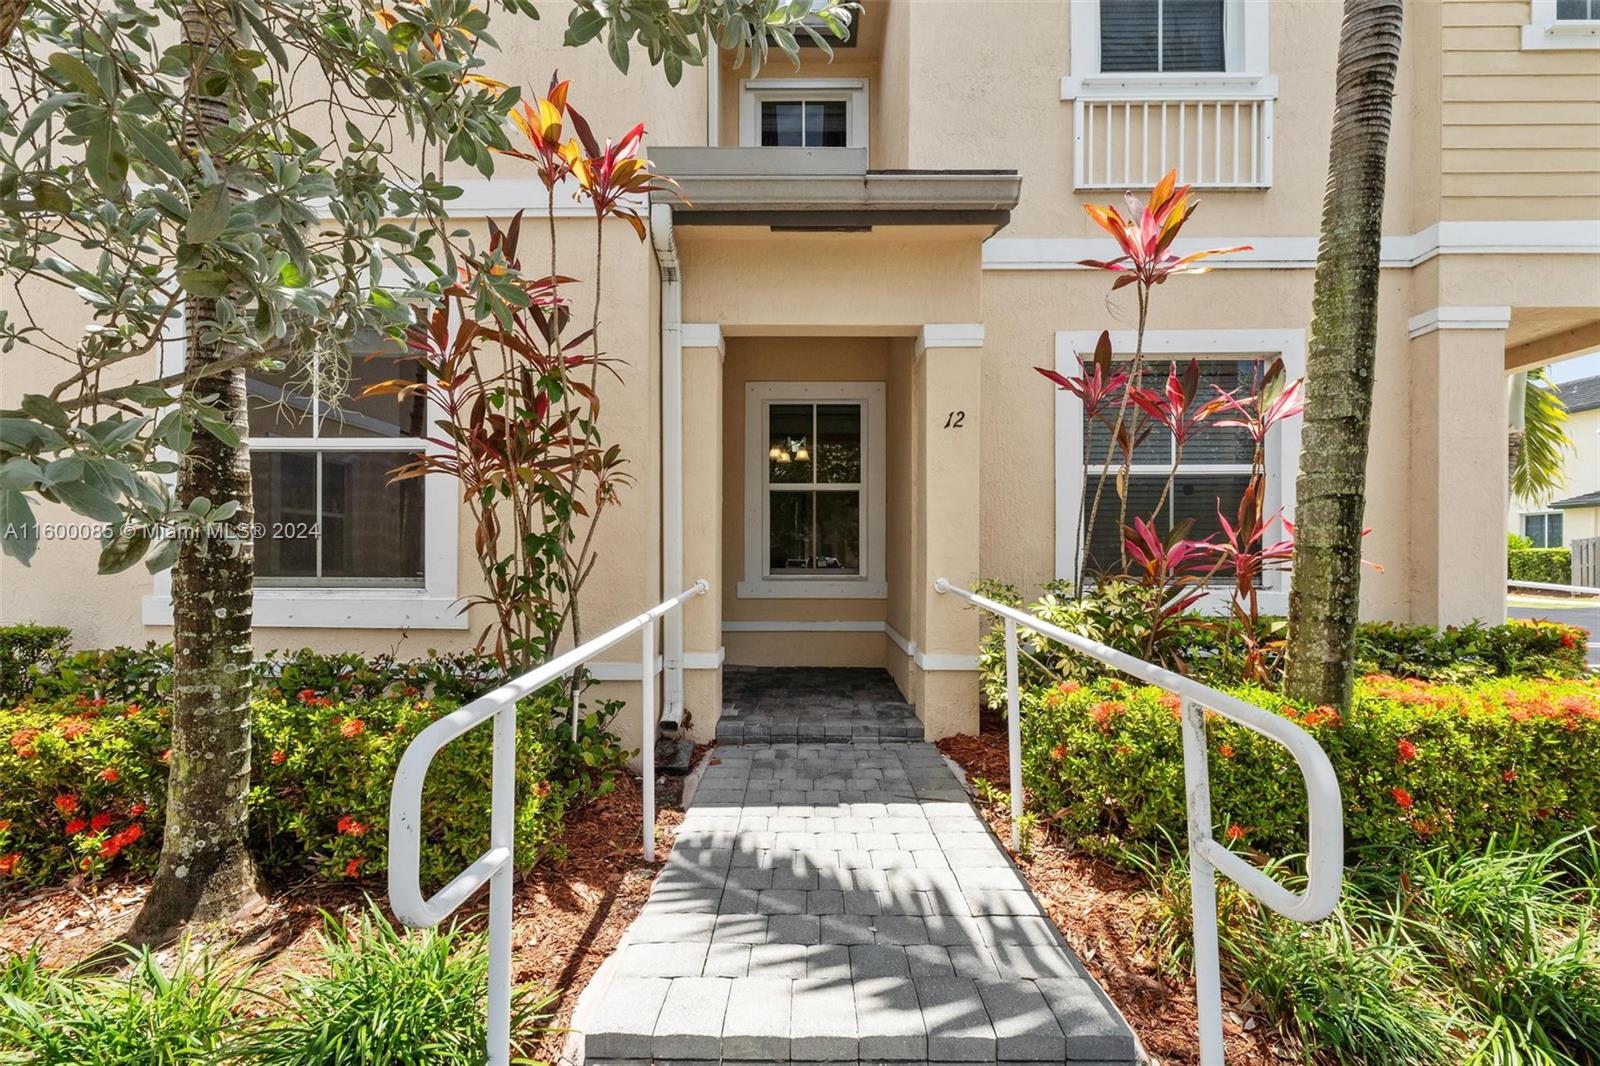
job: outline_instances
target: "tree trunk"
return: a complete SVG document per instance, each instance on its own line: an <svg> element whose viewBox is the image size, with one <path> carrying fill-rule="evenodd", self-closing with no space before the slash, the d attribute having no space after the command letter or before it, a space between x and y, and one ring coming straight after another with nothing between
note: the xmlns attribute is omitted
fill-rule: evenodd
<svg viewBox="0 0 1600 1066"><path fill-rule="evenodd" d="M163 846L156 880L131 932L137 942L166 940L186 923L223 921L258 900L257 875L246 841L247 798L250 781L253 551L250 470L247 449L230 445L197 425L191 445L180 458L177 492L182 507L203 496L216 505L235 499L242 506L231 518L184 537L172 574L175 655L171 758ZM190 297L186 305L186 367L195 368L238 356L231 347L202 341L202 332L215 327L215 300ZM237 369L186 386L190 399L216 393L215 406L243 438L247 431L244 371ZM227 43L231 29L225 5L190 2L184 12L185 39L207 52ZM193 94L187 140L191 153L208 131L227 119L226 102Z"/></svg>
<svg viewBox="0 0 1600 1066"><path fill-rule="evenodd" d="M1348 708L1353 682L1354 637L1358 614L1365 480L1371 412L1385 164L1403 19L1402 0L1346 0L1337 65L1335 111L1316 269L1303 436L1296 501L1297 519L1285 693L1294 699Z"/></svg>

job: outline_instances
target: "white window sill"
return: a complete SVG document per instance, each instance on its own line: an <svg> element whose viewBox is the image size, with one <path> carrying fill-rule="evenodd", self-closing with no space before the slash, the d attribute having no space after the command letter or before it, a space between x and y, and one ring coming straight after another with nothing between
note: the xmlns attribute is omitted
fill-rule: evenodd
<svg viewBox="0 0 1600 1066"><path fill-rule="evenodd" d="M1600 20L1567 20L1544 24L1531 24L1523 26L1521 46L1523 50L1573 50L1600 49Z"/></svg>
<svg viewBox="0 0 1600 1066"><path fill-rule="evenodd" d="M1279 83L1274 75L1246 73L1197 73L1183 74L1126 72L1091 75L1079 78L1066 76L1061 79L1061 100L1068 101L1083 99L1149 100L1154 101L1277 99Z"/></svg>
<svg viewBox="0 0 1600 1066"><path fill-rule="evenodd" d="M391 591L362 589L315 590L257 589L253 600L253 625L259 629L287 628L467 630L469 622L459 599L416 590ZM173 616L170 594L156 594L142 597L142 622L148 626L172 626Z"/></svg>
<svg viewBox="0 0 1600 1066"><path fill-rule="evenodd" d="M741 599L812 599L817 598L836 599L887 599L887 582L866 580L839 580L798 578L794 579L771 579L752 581L740 581L737 586L737 597Z"/></svg>

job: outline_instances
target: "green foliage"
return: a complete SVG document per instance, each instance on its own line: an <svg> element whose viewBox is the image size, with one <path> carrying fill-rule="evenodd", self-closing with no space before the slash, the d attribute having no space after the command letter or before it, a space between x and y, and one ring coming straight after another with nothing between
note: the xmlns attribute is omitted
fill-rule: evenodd
<svg viewBox="0 0 1600 1066"><path fill-rule="evenodd" d="M1156 626L1149 621L1157 590L1121 582L1088 589L1077 599L1060 583L1052 583L1027 610L1049 623L1215 685L1237 684L1249 674L1244 665L1251 647L1281 648L1284 619L1264 616L1256 621L1257 631L1248 641L1241 630L1250 622L1238 616L1184 615L1184 624ZM1355 658L1358 674L1383 673L1405 678L1453 681L1527 676L1580 677L1586 672L1586 637L1583 628L1549 621L1514 620L1498 625L1469 624L1441 629L1371 621L1358 625ZM1019 626L1019 685L1031 689L1066 680L1082 682L1110 675L1104 666ZM980 641L979 666L984 700L992 709L1005 706L1005 662L1003 626L994 623ZM999 602L1020 605L1021 598L1013 587L989 580L978 591ZM1275 651L1269 658L1271 684L1276 684L1283 663Z"/></svg>
<svg viewBox="0 0 1600 1066"><path fill-rule="evenodd" d="M264 1021L247 1035L238 1051L238 1061L249 1066L387 1066L398 1063L426 1063L438 1066L473 1066L483 1061L488 964L482 937L468 936L456 928L401 933L374 906L352 930L330 915L321 938L328 974L303 977L288 996L287 1010ZM553 997L522 987L513 990L512 1011L513 1056L528 1055Z"/></svg>
<svg viewBox="0 0 1600 1066"><path fill-rule="evenodd" d="M27 624L0 626L0 703L10 703L21 699L26 693L31 669L37 665L48 662L64 654L70 643L70 630L64 627Z"/></svg>
<svg viewBox="0 0 1600 1066"><path fill-rule="evenodd" d="M301 651L262 662L252 709L256 753L252 794L253 846L266 867L314 866L330 877L365 876L385 869L389 792L399 757L415 734L441 714L499 683L498 667L483 657L434 655L408 662ZM36 885L76 872L98 877L115 864L138 871L152 870L161 842L171 715L163 697L133 700L131 694L165 688L170 648L73 653L63 663L88 662L35 678L39 695L0 713L0 884ZM553 690L524 700L519 710L517 819L519 868L527 869L558 844L565 813L614 789L627 757L610 726L615 703L586 706L575 731L567 724L567 700ZM486 846L491 730L486 723L443 750L431 768L425 800L424 880L436 885L478 856ZM85 695L64 695L71 682L84 685ZM127 685L116 685L118 669L126 669Z"/></svg>
<svg viewBox="0 0 1600 1066"><path fill-rule="evenodd" d="M257 858L267 869L312 861L325 876L363 877L386 869L389 797L400 756L419 732L456 705L442 701L379 698L345 704L305 691L294 698L257 700L252 708L258 749L257 785L252 791L252 837ZM524 699L518 710L516 833L516 868L526 871L558 840L566 810L613 787L627 757L597 711L588 715L580 734L581 754L572 754L564 702L553 692ZM487 850L493 728L486 722L445 747L431 763L424 794L422 881L431 891ZM574 774L572 763L586 755L597 763L584 775Z"/></svg>
<svg viewBox="0 0 1600 1066"><path fill-rule="evenodd" d="M163 966L148 949L131 954L130 972L124 977L85 971L46 973L39 969L36 956L25 956L8 964L0 991L5 1010L0 1017L0 1059L23 1066L208 1066L224 1059L249 974L229 968L214 956L184 946L170 967Z"/></svg>
<svg viewBox="0 0 1600 1066"><path fill-rule="evenodd" d="M1565 458L1574 445L1566 431L1570 416L1558 389L1548 378L1545 370L1539 369L1526 374L1526 387L1522 390L1523 408L1521 423L1523 434L1510 476L1510 490L1516 498L1530 503L1548 499L1565 485Z"/></svg>
<svg viewBox="0 0 1600 1066"><path fill-rule="evenodd" d="M1481 679L1523 677L1577 678L1585 675L1587 632L1580 627L1542 620L1513 620L1495 627L1476 623L1439 629L1433 627L1379 622L1362 623L1357 630L1356 662L1359 673L1438 681L1466 682Z"/></svg>
<svg viewBox="0 0 1600 1066"><path fill-rule="evenodd" d="M1564 548L1534 548L1508 551L1508 572L1510 577L1518 580L1567 585L1571 584L1571 549Z"/></svg>
<svg viewBox="0 0 1600 1066"><path fill-rule="evenodd" d="M1507 537L1507 541L1508 551L1512 552L1531 549L1534 547L1532 539L1522 534L1512 532L1508 532Z"/></svg>
<svg viewBox="0 0 1600 1066"><path fill-rule="evenodd" d="M1514 832L1537 844L1600 821L1600 766L1592 756L1600 739L1600 693L1594 681L1492 681L1464 687L1371 676L1358 682L1350 713L1293 705L1259 688L1235 688L1240 699L1281 712L1308 730L1330 756L1344 800L1347 846L1437 844L1453 855L1483 848L1492 836ZM1024 778L1032 803L1074 839L1104 847L1162 841L1162 834L1186 823L1178 698L1109 678L1084 687L1073 682L1025 693L1022 721ZM1212 802L1218 837L1272 856L1293 855L1305 848L1304 801L1299 772L1283 747L1217 717L1209 727Z"/></svg>

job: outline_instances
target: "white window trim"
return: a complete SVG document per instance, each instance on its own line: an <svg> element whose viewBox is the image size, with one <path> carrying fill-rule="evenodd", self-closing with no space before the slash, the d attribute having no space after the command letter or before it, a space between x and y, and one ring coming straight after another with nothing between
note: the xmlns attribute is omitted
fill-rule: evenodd
<svg viewBox="0 0 1600 1066"><path fill-rule="evenodd" d="M1270 77L1269 0L1224 0L1224 33L1225 73L1182 72L1166 73L1102 72L1100 50L1100 0L1071 0L1070 45L1071 73L1062 79L1062 100L1073 100L1082 96L1111 95L1126 99L1132 93L1174 100L1173 92L1227 92L1230 98L1267 93L1276 97L1276 80Z"/></svg>
<svg viewBox="0 0 1600 1066"><path fill-rule="evenodd" d="M739 99L740 129L740 145L744 147L760 147L760 106L762 102L774 100L794 100L813 101L844 100L847 105L846 148L866 148L869 143L869 118L867 81L857 78L766 78L768 79L741 79Z"/></svg>
<svg viewBox="0 0 1600 1066"><path fill-rule="evenodd" d="M285 628L467 630L469 622L458 595L459 492L455 479L446 474L424 475L424 582L421 588L348 587L336 588L256 587L253 598L253 625L258 629ZM155 575L151 594L141 598L142 623L148 626L172 626L171 569ZM171 319L159 350L162 372L181 370L183 363L182 317ZM307 447L328 448L328 438L273 438L273 448L283 450ZM373 446L356 438L335 443L337 450L362 450ZM429 399L428 425L445 416L441 408ZM440 446L429 444L428 451L438 454Z"/></svg>
<svg viewBox="0 0 1600 1066"><path fill-rule="evenodd" d="M886 599L886 436L885 385L879 382L762 382L746 384L744 462L744 576L737 586L737 598L847 598ZM767 494L764 474L768 447L766 409L775 402L823 403L838 401L862 403L863 482L860 489L863 563L859 576L844 578L821 578L810 576L774 577L767 575Z"/></svg>
<svg viewBox="0 0 1600 1066"><path fill-rule="evenodd" d="M1288 380L1304 377L1306 364L1304 329L1277 330L1147 330L1144 345L1146 366L1158 366L1169 357L1282 358ZM1060 580L1072 579L1076 533L1082 522L1082 499L1085 489L1082 406L1076 397L1058 388L1055 398L1055 575ZM1267 515L1280 511L1290 522L1294 519L1296 482L1301 442L1301 420L1295 417L1270 431L1266 448L1266 490L1262 508ZM1056 333L1055 370L1068 376L1078 373L1076 353L1092 353L1098 338L1098 331L1060 331ZM1267 573L1258 601L1262 610L1273 614L1287 612L1290 575L1285 572ZM1210 591L1200 605L1204 611L1226 611L1231 591L1219 589ZM1111 333L1113 351L1120 355L1131 354L1137 338L1131 330ZM1098 476L1092 467L1089 477Z"/></svg>
<svg viewBox="0 0 1600 1066"><path fill-rule="evenodd" d="M1531 0L1530 21L1522 29L1521 47L1525 50L1571 50L1600 49L1600 20L1561 20L1556 18L1557 0Z"/></svg>

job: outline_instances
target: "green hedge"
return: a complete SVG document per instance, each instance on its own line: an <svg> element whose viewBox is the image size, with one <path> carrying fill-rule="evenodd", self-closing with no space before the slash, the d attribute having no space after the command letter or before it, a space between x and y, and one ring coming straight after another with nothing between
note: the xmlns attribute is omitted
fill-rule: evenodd
<svg viewBox="0 0 1600 1066"><path fill-rule="evenodd" d="M1327 753L1338 774L1346 806L1346 846L1430 844L1458 853L1484 847L1491 836L1516 834L1531 845L1600 823L1600 681L1498 680L1463 686L1372 676L1359 681L1350 714L1286 703L1265 689L1241 687L1234 692L1247 702L1278 711L1307 728ZM1185 826L1184 780L1177 698L1154 688L1133 687L1111 678L1085 686L1074 683L1030 690L1023 699L1024 780L1033 804L1078 840L1159 843ZM1304 793L1299 772L1284 748L1214 715L1209 732L1213 812L1219 837L1280 857L1304 851Z"/></svg>
<svg viewBox="0 0 1600 1066"><path fill-rule="evenodd" d="M1508 551L1508 572L1510 577L1518 580L1557 584L1571 584L1571 553L1569 548L1531 548Z"/></svg>
<svg viewBox="0 0 1600 1066"><path fill-rule="evenodd" d="M98 877L113 867L149 871L159 855L170 741L170 714L165 707L82 698L0 709L0 824L0 881L33 885L76 872ZM455 706L454 702L382 697L345 702L307 689L289 698L259 698L252 704L255 738L254 783L251 794L253 848L265 868L312 867L329 877L360 877L386 869L387 816L393 776L403 750L421 729ZM530 697L518 710L517 866L527 870L557 839L568 807L611 789L626 757L608 727L610 705L586 716L575 742L553 697ZM424 796L423 884L437 887L485 850L487 839L491 729L486 723L446 747L433 761Z"/></svg>

